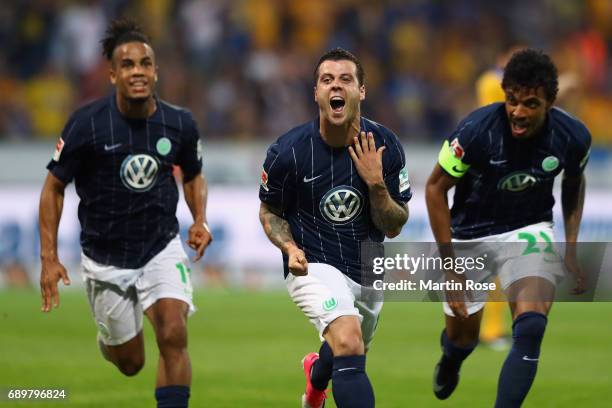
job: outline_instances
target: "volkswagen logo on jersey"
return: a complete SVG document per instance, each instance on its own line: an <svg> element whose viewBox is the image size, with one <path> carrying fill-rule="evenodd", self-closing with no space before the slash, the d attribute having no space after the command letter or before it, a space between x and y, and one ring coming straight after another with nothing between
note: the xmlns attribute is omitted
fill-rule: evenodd
<svg viewBox="0 0 612 408"><path fill-rule="evenodd" d="M350 186L343 185L334 188L327 192L322 198L320 202L320 212L326 220L333 224L345 224L354 220L361 212L363 205L363 198L361 193L356 189Z"/></svg>
<svg viewBox="0 0 612 408"><path fill-rule="evenodd" d="M508 175L499 181L497 189L515 193L524 191L537 183L537 178L534 176L524 172L515 172Z"/></svg>
<svg viewBox="0 0 612 408"><path fill-rule="evenodd" d="M123 183L130 190L138 192L144 192L150 189L156 180L159 166L157 160L152 156L145 154L139 154L135 155L130 155L125 158L121 166L120 172L120 176Z"/></svg>

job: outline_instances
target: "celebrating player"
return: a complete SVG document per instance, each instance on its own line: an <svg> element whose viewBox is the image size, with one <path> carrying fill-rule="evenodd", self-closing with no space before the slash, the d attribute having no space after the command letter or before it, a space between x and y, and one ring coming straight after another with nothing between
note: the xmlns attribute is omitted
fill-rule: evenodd
<svg viewBox="0 0 612 408"><path fill-rule="evenodd" d="M98 328L98 342L103 355L128 377L137 374L144 365L144 347L142 331L143 311L152 324L160 351L155 394L159 407L187 407L190 392L191 368L187 348L186 316L194 311L188 259L180 241L176 216L178 189L172 172L174 164L182 168L184 196L194 221L189 230L188 245L196 251L196 261L201 257L212 238L206 223L207 186L201 171L201 146L195 122L187 110L163 102L154 95L157 73L155 55L147 37L135 23L125 20L112 21L103 40L103 54L110 62L110 81L115 87L115 92L76 111L69 120L57 145L40 198L41 276L42 310L48 312L59 305L58 281L69 284L68 274L57 255L57 235L66 185L74 179L80 201L78 214L81 225L82 270L93 315Z"/></svg>
<svg viewBox="0 0 612 408"><path fill-rule="evenodd" d="M483 308L479 340L480 344L485 345L494 350L505 351L510 347L508 336L509 329L505 320L505 316L506 310L504 302L492 301L494 302L487 302ZM480 75L476 82L476 97L479 108L496 102L503 102L505 98L504 90L500 87L503 75L503 69L514 52L525 47L515 46L498 55L495 67L491 68ZM501 288L499 286L499 281L497 278L495 292L489 295L498 299L503 297Z"/></svg>
<svg viewBox="0 0 612 408"><path fill-rule="evenodd" d="M282 252L286 282L290 297L316 327L323 342L319 352L306 355L303 364L306 380L306 390L302 398L302 407L319 408L325 403L327 383L332 379L334 400L339 408L374 407L374 394L365 369L365 353L373 337L382 302L361 299L362 267L360 248L362 242L382 242L384 238L398 236L408 217L407 203L411 195L403 150L396 136L386 128L361 116L360 102L365 99L364 71L358 59L344 49L334 49L321 57L315 69L314 98L319 107L319 116L312 121L295 128L279 138L268 150L262 174L260 219L267 236Z"/></svg>
<svg viewBox="0 0 612 408"><path fill-rule="evenodd" d="M499 376L496 407L519 407L527 395L535 376L543 337L561 263L558 257L551 265L547 247L554 241L552 228L553 188L554 178L563 171L562 202L566 243L565 264L576 279L575 293L584 289L583 275L577 263L575 249L584 201L585 182L583 171L589 158L590 134L583 124L560 109L553 107L558 88L557 68L548 56L536 50L526 49L514 53L504 70L502 85L505 95L505 103L496 103L479 109L467 116L444 144L426 187L426 198L430 221L436 242L447 245L451 240L488 243L526 242L531 249L513 253L513 245L494 255L501 284L509 300L513 321L513 344ZM440 399L448 399L458 383L461 364L477 345L483 302L470 302L463 292L447 292L446 327L441 336L443 354L434 372L434 393ZM446 192L455 185L455 192L452 210L448 208ZM447 279L459 278L450 270Z"/></svg>

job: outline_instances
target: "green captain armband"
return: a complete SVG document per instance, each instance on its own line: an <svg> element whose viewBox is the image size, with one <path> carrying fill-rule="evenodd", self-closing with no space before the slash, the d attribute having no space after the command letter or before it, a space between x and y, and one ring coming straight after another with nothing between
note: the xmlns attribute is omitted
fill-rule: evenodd
<svg viewBox="0 0 612 408"><path fill-rule="evenodd" d="M458 178L462 177L471 166L460 161L464 154L464 150L455 138L450 146L448 141L445 141L439 153L438 160L438 164L448 173L452 176Z"/></svg>

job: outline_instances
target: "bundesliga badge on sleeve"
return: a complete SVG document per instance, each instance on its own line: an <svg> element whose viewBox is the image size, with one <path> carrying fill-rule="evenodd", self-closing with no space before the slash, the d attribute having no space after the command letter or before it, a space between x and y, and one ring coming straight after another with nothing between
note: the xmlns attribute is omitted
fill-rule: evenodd
<svg viewBox="0 0 612 408"><path fill-rule="evenodd" d="M57 162L59 159L65 144L62 138L60 137L56 145L56 148L53 155L53 160Z"/></svg>
<svg viewBox="0 0 612 408"><path fill-rule="evenodd" d="M405 168L400 171L399 176L399 192L401 193L410 188L409 175L407 169L406 170Z"/></svg>
<svg viewBox="0 0 612 408"><path fill-rule="evenodd" d="M268 181L268 173L263 169L262 168L261 177L261 182L260 184L262 188L266 191L269 191L269 189L267 185Z"/></svg>

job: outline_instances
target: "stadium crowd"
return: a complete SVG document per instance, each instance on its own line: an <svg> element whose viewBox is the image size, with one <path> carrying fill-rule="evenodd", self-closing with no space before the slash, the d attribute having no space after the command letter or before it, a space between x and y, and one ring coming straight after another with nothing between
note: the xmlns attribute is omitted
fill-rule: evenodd
<svg viewBox="0 0 612 408"><path fill-rule="evenodd" d="M584 120L593 133L595 144L612 144L612 132L606 122L612 109L612 77L610 73L612 44L612 2L605 0L569 1L515 1L511 9L507 3L478 0L435 2L425 0L370 2L363 0L135 0L6 0L0 11L0 139L56 138L72 109L109 91L107 62L103 59L99 42L109 19L123 15L138 19L153 38L160 70L159 94L164 100L191 108L206 138L231 140L270 139L309 118L315 111L312 95L312 65L324 50L340 45L353 51L363 61L368 77L364 114L378 119L408 140L439 140L453 128L459 118L475 107L474 82L482 72L492 67L498 54L512 45L523 44L546 50L553 56L562 73L569 73L574 80L572 95L561 105Z"/></svg>

